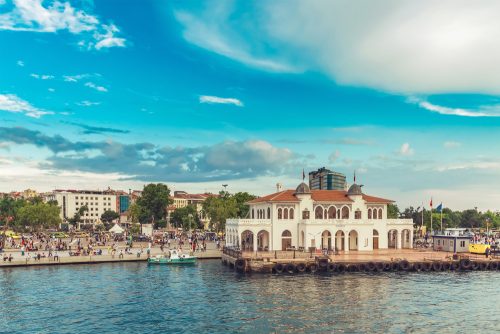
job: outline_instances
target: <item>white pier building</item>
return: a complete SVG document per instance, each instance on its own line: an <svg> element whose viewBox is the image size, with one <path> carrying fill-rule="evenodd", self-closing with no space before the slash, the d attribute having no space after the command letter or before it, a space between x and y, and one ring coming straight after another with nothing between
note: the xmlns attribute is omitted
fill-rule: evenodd
<svg viewBox="0 0 500 334"><path fill-rule="evenodd" d="M348 191L332 190L310 190L308 184L302 183L294 190L285 190L249 201L249 218L241 219L227 219L226 224L226 245L239 247L244 250L251 251L266 251L300 249L310 250L311 248L324 250L353 251L371 251L375 249L399 248L412 248L413 232L413 221L409 219L387 219L387 206L394 201L364 194L360 185L353 184Z"/></svg>

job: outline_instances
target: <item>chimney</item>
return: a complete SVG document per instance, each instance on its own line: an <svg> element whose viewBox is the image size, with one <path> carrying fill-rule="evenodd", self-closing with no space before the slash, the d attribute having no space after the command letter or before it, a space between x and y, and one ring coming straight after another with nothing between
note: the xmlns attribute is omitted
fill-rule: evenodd
<svg viewBox="0 0 500 334"><path fill-rule="evenodd" d="M281 192L283 189L283 188L282 184L278 182L276 185L276 190L277 192Z"/></svg>

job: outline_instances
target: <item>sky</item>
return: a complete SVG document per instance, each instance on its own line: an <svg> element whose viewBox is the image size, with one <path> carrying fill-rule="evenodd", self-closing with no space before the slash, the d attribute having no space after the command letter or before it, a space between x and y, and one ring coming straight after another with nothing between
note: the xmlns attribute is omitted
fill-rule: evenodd
<svg viewBox="0 0 500 334"><path fill-rule="evenodd" d="M500 40L499 1L436 1L260 1L64 0L0 0L0 192L33 188L43 192L55 189L141 189L146 182L166 182L172 189L193 192L217 192L227 183L229 192L246 191L261 196L275 191L278 182L291 189L302 183L302 170L309 171L324 167L344 173L352 184L354 174L366 193L395 200L400 207L429 205L430 199L453 209L500 210Z"/></svg>

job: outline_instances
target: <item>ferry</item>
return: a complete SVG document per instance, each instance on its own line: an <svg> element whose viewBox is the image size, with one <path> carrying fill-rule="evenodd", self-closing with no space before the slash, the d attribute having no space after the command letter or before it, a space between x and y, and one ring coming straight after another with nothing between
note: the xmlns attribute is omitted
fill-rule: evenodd
<svg viewBox="0 0 500 334"><path fill-rule="evenodd" d="M184 254L176 250L170 250L168 255L167 256L163 255L157 255L154 257L148 259L148 264L168 264L172 265L177 264L195 264L197 260L198 259L194 256Z"/></svg>

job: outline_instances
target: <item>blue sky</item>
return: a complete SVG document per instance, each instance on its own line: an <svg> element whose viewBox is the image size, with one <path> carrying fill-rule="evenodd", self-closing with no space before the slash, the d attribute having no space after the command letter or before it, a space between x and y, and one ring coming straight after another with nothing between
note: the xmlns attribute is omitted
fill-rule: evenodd
<svg viewBox="0 0 500 334"><path fill-rule="evenodd" d="M301 181L302 168L310 170L325 166L346 173L351 181L354 169L367 193L396 199L401 206L426 204L431 196L453 208L499 209L500 145L500 73L497 62L500 52L500 41L494 38L500 30L495 14L500 8L496 2L484 2L480 5L464 1L381 2L299 1L248 2L244 1L191 1L109 0L81 1L0 0L0 192L30 187L45 191L55 188L139 188L146 182L161 181L178 190L217 192L227 182L230 190L265 194L274 191L277 181L292 189Z"/></svg>

